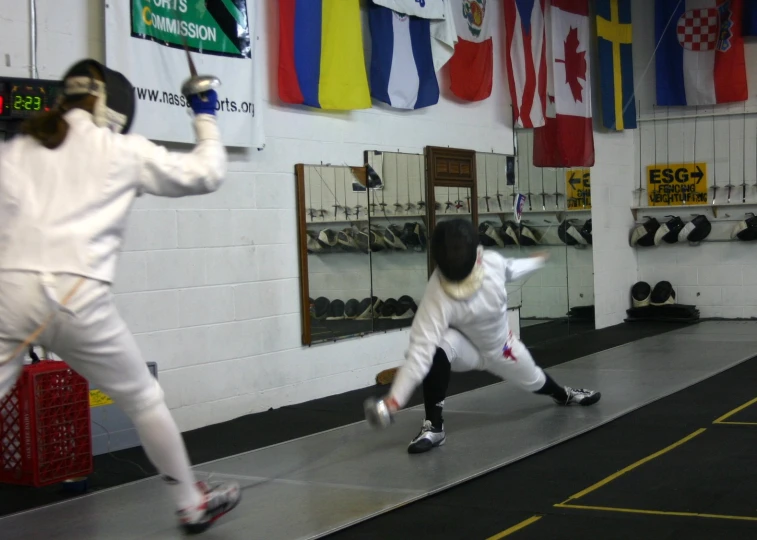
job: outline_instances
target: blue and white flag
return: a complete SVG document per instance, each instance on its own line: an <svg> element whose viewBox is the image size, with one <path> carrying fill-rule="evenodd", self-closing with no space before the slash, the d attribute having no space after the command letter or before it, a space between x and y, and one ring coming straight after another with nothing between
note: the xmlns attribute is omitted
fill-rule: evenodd
<svg viewBox="0 0 757 540"><path fill-rule="evenodd" d="M523 211L524 205L526 201L526 196L522 194L518 194L514 202L514 216L517 223L520 223Z"/></svg>
<svg viewBox="0 0 757 540"><path fill-rule="evenodd" d="M433 61L429 20L405 15L372 3L369 9L369 21L372 44L370 79L371 95L376 99L393 107L403 109L417 109L438 104L440 92Z"/></svg>

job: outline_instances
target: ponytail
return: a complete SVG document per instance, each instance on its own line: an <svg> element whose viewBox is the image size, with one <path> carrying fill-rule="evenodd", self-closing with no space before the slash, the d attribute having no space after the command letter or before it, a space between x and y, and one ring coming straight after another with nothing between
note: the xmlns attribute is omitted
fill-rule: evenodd
<svg viewBox="0 0 757 540"><path fill-rule="evenodd" d="M63 116L64 112L59 106L52 109L52 110L40 113L24 121L21 126L21 132L34 138L43 146L48 149L56 149L64 142L69 130L69 124Z"/></svg>

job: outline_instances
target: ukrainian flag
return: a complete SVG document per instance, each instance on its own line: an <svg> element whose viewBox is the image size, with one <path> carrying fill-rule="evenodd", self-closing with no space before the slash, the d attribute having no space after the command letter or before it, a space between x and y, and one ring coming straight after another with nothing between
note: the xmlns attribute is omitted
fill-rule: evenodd
<svg viewBox="0 0 757 540"><path fill-rule="evenodd" d="M603 126L608 129L618 131L636 128L636 108L634 92L632 47L631 0L596 0L601 109Z"/></svg>
<svg viewBox="0 0 757 540"><path fill-rule="evenodd" d="M286 103L302 104L317 108L336 110L364 109L371 107L371 99L363 50L363 42L359 0L279 0L280 30L279 47L279 98Z"/></svg>

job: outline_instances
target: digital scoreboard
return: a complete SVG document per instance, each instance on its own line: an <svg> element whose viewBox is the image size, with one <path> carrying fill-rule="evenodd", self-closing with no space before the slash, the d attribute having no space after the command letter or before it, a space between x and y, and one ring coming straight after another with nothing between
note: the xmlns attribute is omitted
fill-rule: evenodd
<svg viewBox="0 0 757 540"><path fill-rule="evenodd" d="M18 133L22 121L36 114L47 111L54 107L62 90L62 81L0 77L0 141L7 140Z"/></svg>
<svg viewBox="0 0 757 540"><path fill-rule="evenodd" d="M0 77L0 120L24 119L36 113L49 110L55 105L62 88L62 81Z"/></svg>

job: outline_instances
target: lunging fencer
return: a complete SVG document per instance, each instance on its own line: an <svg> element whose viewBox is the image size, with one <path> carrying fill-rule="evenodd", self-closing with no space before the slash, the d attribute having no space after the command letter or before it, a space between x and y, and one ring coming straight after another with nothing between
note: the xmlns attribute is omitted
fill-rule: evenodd
<svg viewBox="0 0 757 540"><path fill-rule="evenodd" d="M373 427L387 427L392 421L392 416L406 405L419 384L423 385L425 417L421 430L408 446L408 453L422 453L444 444L446 440L442 413L451 371L485 370L510 381L531 392L551 397L559 405L591 405L599 401L601 394L595 391L561 386L537 365L525 345L510 331L507 316L507 282L524 278L542 268L549 254L539 254L529 258L511 259L480 247L476 228L470 221L455 219L437 224L431 239L432 256L437 267L431 276L411 328L406 360L397 372L389 393L385 398L367 400L365 406L366 418Z"/></svg>
<svg viewBox="0 0 757 540"><path fill-rule="evenodd" d="M90 59L74 64L63 79L63 97L52 110L28 119L23 126L21 134L0 146L0 398L10 392L22 369L24 355L30 343L40 345L60 356L70 367L108 394L129 416L137 430L145 452L165 480L176 505L179 524L187 533L201 533L240 502L240 488L234 482L211 486L195 481L182 436L166 405L161 387L150 373L135 340L117 311L111 290L128 214L136 197L146 193L170 198L209 193L218 189L225 177L227 158L215 118L217 95L215 91L189 96L197 145L188 153L173 153L139 135L127 134L135 114L135 90L124 76Z"/></svg>

